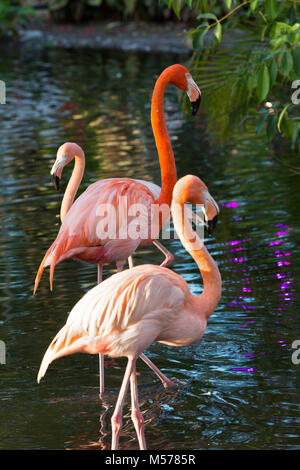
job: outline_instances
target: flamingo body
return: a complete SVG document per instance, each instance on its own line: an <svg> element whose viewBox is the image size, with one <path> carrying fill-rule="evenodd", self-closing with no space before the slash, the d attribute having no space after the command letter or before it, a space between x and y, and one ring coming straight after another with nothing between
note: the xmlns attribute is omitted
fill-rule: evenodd
<svg viewBox="0 0 300 470"><path fill-rule="evenodd" d="M70 313L66 323L53 340L46 353L39 372L38 381L43 377L50 362L62 356L78 352L83 352L93 354L101 353L111 357L138 356L155 341L173 346L184 346L198 341L204 334L207 321L205 317L200 317L195 310L194 297L190 292L187 284L183 278L167 268L151 265L142 265L123 271L112 276L90 290L75 306Z"/></svg>

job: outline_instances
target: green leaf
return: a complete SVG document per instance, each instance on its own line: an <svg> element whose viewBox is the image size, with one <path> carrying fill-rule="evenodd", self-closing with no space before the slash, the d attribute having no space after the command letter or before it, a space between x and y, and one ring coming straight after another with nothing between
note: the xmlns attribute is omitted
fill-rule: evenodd
<svg viewBox="0 0 300 470"><path fill-rule="evenodd" d="M197 19L203 19L201 18L216 20L214 21L218 21L217 17L215 17L217 16L211 13L204 13L199 15L198 14Z"/></svg>
<svg viewBox="0 0 300 470"><path fill-rule="evenodd" d="M257 82L257 86L256 91L259 102L262 102L267 96L269 92L270 86L270 78L268 68L265 64L260 69L258 76Z"/></svg>
<svg viewBox="0 0 300 470"><path fill-rule="evenodd" d="M265 0L264 4L265 8L265 12L267 17L270 21L274 21L278 14L278 8L277 1L275 0Z"/></svg>
<svg viewBox="0 0 300 470"><path fill-rule="evenodd" d="M277 64L275 60L272 60L272 61L269 65L270 84L270 90L276 82L277 75L278 69Z"/></svg>
<svg viewBox="0 0 300 470"><path fill-rule="evenodd" d="M271 40L270 43L273 47L272 51L270 52L272 53L284 42L287 40L287 34L283 35L277 39L275 40Z"/></svg>
<svg viewBox="0 0 300 470"><path fill-rule="evenodd" d="M230 9L232 4L232 0L225 0L225 3L228 9Z"/></svg>
<svg viewBox="0 0 300 470"><path fill-rule="evenodd" d="M254 12L257 6L258 0L251 0L250 2L250 6L251 12Z"/></svg>
<svg viewBox="0 0 300 470"><path fill-rule="evenodd" d="M260 41L263 42L265 38L265 35L269 27L269 24L268 24L264 26L261 31L260 37Z"/></svg>
<svg viewBox="0 0 300 470"><path fill-rule="evenodd" d="M296 23L291 27L291 31L298 31L296 30L300 29L300 23Z"/></svg>
<svg viewBox="0 0 300 470"><path fill-rule="evenodd" d="M295 47L292 52L293 58L294 69L296 76L300 78L300 47Z"/></svg>
<svg viewBox="0 0 300 470"><path fill-rule="evenodd" d="M207 21L203 21L205 22L200 23L196 29L198 30L204 27L205 27L209 26L209 22Z"/></svg>
<svg viewBox="0 0 300 470"><path fill-rule="evenodd" d="M188 7L191 8L192 8L193 0L185 0Z"/></svg>
<svg viewBox="0 0 300 470"><path fill-rule="evenodd" d="M181 4L181 0L173 0L172 5L172 7L178 19L180 19Z"/></svg>
<svg viewBox="0 0 300 470"><path fill-rule="evenodd" d="M247 87L249 91L249 95L250 97L255 86L255 82L257 75L257 67L255 67L252 73L252 75L249 75L247 85Z"/></svg>
<svg viewBox="0 0 300 470"><path fill-rule="evenodd" d="M281 128L283 133L287 138L292 139L293 135L293 121L286 116L288 115L284 115L281 125Z"/></svg>
<svg viewBox="0 0 300 470"><path fill-rule="evenodd" d="M214 29L214 35L219 43L221 42L222 38L222 27L221 23L218 22Z"/></svg>
<svg viewBox="0 0 300 470"><path fill-rule="evenodd" d="M289 104L285 106L281 112L279 116L277 126L280 133L281 131L281 124L284 116L287 110L291 104Z"/></svg>
<svg viewBox="0 0 300 470"><path fill-rule="evenodd" d="M287 77L288 77L290 73L293 68L293 57L290 51L286 51L282 56L280 65L280 69L281 73Z"/></svg>
<svg viewBox="0 0 300 470"><path fill-rule="evenodd" d="M269 118L267 123L266 132L268 139L271 140L274 136L276 134L277 128L277 117L275 114L271 114Z"/></svg>
<svg viewBox="0 0 300 470"><path fill-rule="evenodd" d="M204 37L207 32L208 32L208 28L206 27L204 30L196 32L193 37L193 49L198 50L202 48L204 43Z"/></svg>

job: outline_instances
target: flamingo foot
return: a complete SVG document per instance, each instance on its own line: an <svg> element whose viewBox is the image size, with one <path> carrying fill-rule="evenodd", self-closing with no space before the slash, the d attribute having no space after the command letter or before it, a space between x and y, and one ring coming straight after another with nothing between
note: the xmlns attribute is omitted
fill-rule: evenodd
<svg viewBox="0 0 300 470"><path fill-rule="evenodd" d="M149 358L142 353L139 357L151 368L160 379L161 380L164 387L165 388L176 387L176 383L171 380L162 373Z"/></svg>

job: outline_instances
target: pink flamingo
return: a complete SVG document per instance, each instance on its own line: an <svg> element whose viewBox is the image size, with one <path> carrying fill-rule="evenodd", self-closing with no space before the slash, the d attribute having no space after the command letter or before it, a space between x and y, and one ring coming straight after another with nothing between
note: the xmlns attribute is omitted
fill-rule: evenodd
<svg viewBox="0 0 300 470"><path fill-rule="evenodd" d="M184 204L188 201L194 204L203 204L206 208L206 195L208 191L206 185L196 176L189 175L180 179L175 185L171 210L175 228L183 245L197 263L203 279L204 286L202 294L198 297L191 294L187 284L180 276L167 268L153 265L143 265L115 274L89 291L73 308L64 327L58 332L45 353L37 377L38 383L45 374L49 364L60 357L75 353L105 354L111 357L127 357L128 362L112 419L112 449L117 450L122 421L122 411L125 397L130 381L132 418L137 434L140 450L146 449L143 418L138 402L136 371L136 360L154 341L173 346L186 346L198 341L204 334L208 320L218 304L221 294L221 277L217 265L192 227L191 223L184 218ZM215 203L215 217L218 213L218 207Z"/></svg>
<svg viewBox="0 0 300 470"><path fill-rule="evenodd" d="M158 152L161 171L161 188L153 183L141 180L136 180L125 178L113 178L98 181L91 185L73 202L84 173L85 163L85 156L81 147L74 143L65 143L58 150L56 160L52 168L51 173L58 188L63 168L75 158L75 164L74 169L63 198L60 214L62 223L57 237L46 253L41 263L36 276L34 290L35 294L45 267L50 266L50 287L52 291L55 265L67 258L71 258L96 264L98 268L98 283L102 282L102 267L104 263L116 262L118 272L122 270L126 260L129 259L129 267L133 266L132 255L138 246L144 246L153 243L165 254L165 259L161 266L168 266L173 259L173 255L156 239L163 224L169 217L169 207L171 203L172 191L177 178L174 156L164 117L163 104L163 99L166 86L170 83L186 91L191 102L194 115L197 111L200 103L201 94L189 71L183 66L178 63L165 69L156 82L152 98L151 115L152 126ZM121 230L135 224L135 220L129 214L130 208L139 205L144 206L144 228L151 227L151 234L145 237L125 238L111 237L106 235L101 236L105 224L97 214L98 210L109 203L114 209L115 218L118 222L116 229ZM142 355L142 359L150 366L163 382L165 386L175 385L162 374L146 356ZM103 355L99 355L100 378L100 394L104 388L104 378ZM151 218L151 209L154 205L162 210L162 216L155 223Z"/></svg>

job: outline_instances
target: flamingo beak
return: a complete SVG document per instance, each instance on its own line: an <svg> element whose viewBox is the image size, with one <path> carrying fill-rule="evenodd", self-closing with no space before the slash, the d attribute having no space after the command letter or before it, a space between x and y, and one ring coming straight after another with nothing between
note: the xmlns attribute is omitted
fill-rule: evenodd
<svg viewBox="0 0 300 470"><path fill-rule="evenodd" d="M187 80L187 84L188 86L187 93L191 103L192 109L192 114L194 117L197 113L201 102L201 92L199 88L195 82L190 74L186 75Z"/></svg>
<svg viewBox="0 0 300 470"><path fill-rule="evenodd" d="M206 225L207 227L208 234L209 236L213 234L215 227L217 223L218 215L216 215L212 220L208 220Z"/></svg>
<svg viewBox="0 0 300 470"><path fill-rule="evenodd" d="M57 191L59 191L60 187L60 178L56 175L55 174L51 175L51 176Z"/></svg>
<svg viewBox="0 0 300 470"><path fill-rule="evenodd" d="M60 181L63 168L66 163L67 159L67 155L59 155L61 156L57 156L56 160L51 170L50 174L52 178L55 185L57 191L59 190L60 186Z"/></svg>
<svg viewBox="0 0 300 470"><path fill-rule="evenodd" d="M208 233L210 237L213 233L217 223L219 213L219 209L218 205L208 191L205 191L205 218L206 226Z"/></svg>
<svg viewBox="0 0 300 470"><path fill-rule="evenodd" d="M201 94L199 94L198 99L197 97L196 101L191 102L192 108L192 116L195 116L197 113L200 106L201 100Z"/></svg>

